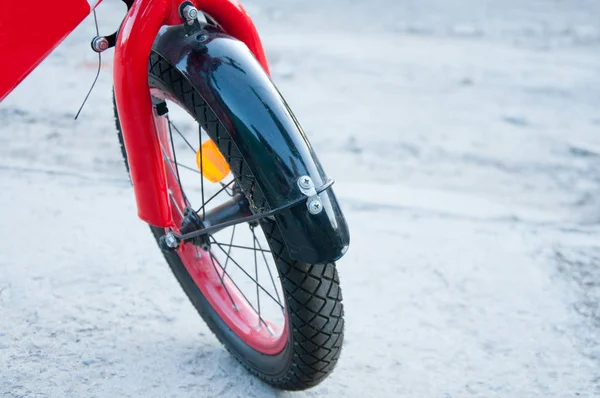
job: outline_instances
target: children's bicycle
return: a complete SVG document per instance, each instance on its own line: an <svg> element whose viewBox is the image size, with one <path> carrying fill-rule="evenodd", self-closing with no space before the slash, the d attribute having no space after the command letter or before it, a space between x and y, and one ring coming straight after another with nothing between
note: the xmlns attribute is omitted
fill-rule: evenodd
<svg viewBox="0 0 600 398"><path fill-rule="evenodd" d="M93 38L91 48L100 53L114 47L114 101L118 136L135 195L139 217L148 224L173 273L199 314L226 348L255 375L277 388L304 389L320 383L333 369L341 353L344 330L342 298L335 261L344 255L349 245L348 228L328 179L299 123L269 77L269 69L260 39L250 17L236 0L124 0L129 9L117 33ZM56 4L41 0L6 2L0 14L0 50L8 59L0 76L0 100L7 96L100 2L71 0ZM43 20L31 17L32 12L43 13Z"/></svg>

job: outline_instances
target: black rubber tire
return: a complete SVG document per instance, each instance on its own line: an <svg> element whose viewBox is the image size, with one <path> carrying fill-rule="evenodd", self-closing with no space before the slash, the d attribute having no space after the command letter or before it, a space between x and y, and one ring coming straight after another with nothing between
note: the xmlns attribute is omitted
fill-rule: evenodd
<svg viewBox="0 0 600 398"><path fill-rule="evenodd" d="M194 282L176 253L166 253L165 258L180 284L196 309L216 336L233 355L256 376L275 387L288 390L301 390L317 385L331 373L341 353L344 331L342 296L335 264L305 264L292 260L289 256L276 223L269 219L263 219L261 225L275 259L284 293L288 323L288 341L283 351L275 355L266 355L253 349L232 332L209 304ZM153 52L149 64L149 81L151 86L169 93L192 115L215 142L229 164L236 181L250 202L255 212L267 210L268 206L262 194L259 183L254 177L226 130L197 90L187 81L183 75L158 54ZM123 141L117 110L115 105L116 127L127 169L127 156ZM150 227L157 241L165 232L162 228Z"/></svg>

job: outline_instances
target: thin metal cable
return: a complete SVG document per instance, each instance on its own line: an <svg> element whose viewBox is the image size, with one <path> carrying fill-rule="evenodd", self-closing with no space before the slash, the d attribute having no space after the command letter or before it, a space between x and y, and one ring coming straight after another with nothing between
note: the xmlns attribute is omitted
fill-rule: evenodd
<svg viewBox="0 0 600 398"><path fill-rule="evenodd" d="M74 118L76 120L77 120L92 91L94 87L98 80L101 69L101 65L102 61L101 58L101 54L99 51L98 56L98 67L96 75L92 84L79 109ZM96 14L96 10L94 8L93 13L93 14L96 32L97 36L99 36L99 28Z"/></svg>

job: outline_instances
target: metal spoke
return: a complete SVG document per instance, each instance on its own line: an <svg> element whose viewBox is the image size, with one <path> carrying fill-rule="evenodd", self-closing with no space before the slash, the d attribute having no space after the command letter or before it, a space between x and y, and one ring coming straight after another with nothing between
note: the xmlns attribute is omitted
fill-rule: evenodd
<svg viewBox="0 0 600 398"><path fill-rule="evenodd" d="M173 128L178 134L185 142L190 149L195 153L197 152L196 150L180 131L175 125L175 124L169 121L169 122ZM181 167L195 172L199 174L203 174L201 172L196 169L181 164L177 164ZM230 196L234 196L234 193L226 190L226 193ZM227 185L226 184L219 182L223 188ZM200 147L200 151L202 154L201 148L201 144ZM228 186L232 183L228 183L227 186ZM201 136L201 131L200 133L200 138Z"/></svg>
<svg viewBox="0 0 600 398"><path fill-rule="evenodd" d="M195 212L199 213L202 210L204 214L204 218L205 217L205 213L204 212L205 206L217 196L225 190L227 190L225 189L235 181L233 180L228 183L228 184L224 186L220 189L205 202L203 198L203 205Z"/></svg>
<svg viewBox="0 0 600 398"><path fill-rule="evenodd" d="M161 145L161 150L163 153L164 160L166 160L168 165L168 167L175 178L179 180L178 175L178 171L177 171L173 168L173 164L175 164L175 162L169 158L167 154L165 149L161 142L160 147ZM186 203L186 206L190 204L180 183L180 191Z"/></svg>
<svg viewBox="0 0 600 398"><path fill-rule="evenodd" d="M221 188L212 196L206 201L205 205L213 199L219 194L225 191L228 196L232 197L235 195L229 192L228 188L236 181L232 180L226 184L220 182ZM188 170L197 174L201 175L200 171L191 167L184 165L180 163L176 163L165 155L165 159L169 161L170 163L175 165L183 169ZM200 207L197 212L201 211L202 207Z"/></svg>
<svg viewBox="0 0 600 398"><path fill-rule="evenodd" d="M259 292L258 271L256 247L256 244L254 240L254 249L255 247L254 254L255 272L257 284L256 292L257 296L258 310L259 319L261 316L260 310L261 312L260 301ZM250 226L250 228L254 236L254 231L252 226Z"/></svg>
<svg viewBox="0 0 600 398"><path fill-rule="evenodd" d="M177 180L181 191L183 192L182 184L181 183L177 161L173 139L171 125L172 127L172 124L169 119L168 114L166 117L168 123L169 129L169 134L171 147L173 156L173 160L175 164L176 174Z"/></svg>
<svg viewBox="0 0 600 398"><path fill-rule="evenodd" d="M185 142L191 150L195 153L196 153L196 150L189 142L176 126L169 120L169 123L178 134Z"/></svg>
<svg viewBox="0 0 600 398"><path fill-rule="evenodd" d="M223 270L225 271L227 267L227 265L229 261L230 255L232 248L232 244L236 228L236 225L234 225L232 231L229 247L227 254L227 258L224 267L223 265Z"/></svg>
<svg viewBox="0 0 600 398"><path fill-rule="evenodd" d="M200 171L191 167L184 165L180 163L175 163L172 159L168 159L171 163L176 164L176 166L180 167L187 170L194 172L201 175Z"/></svg>
<svg viewBox="0 0 600 398"><path fill-rule="evenodd" d="M169 196L171 199L181 218L184 219L184 214L182 210L179 207L175 199L171 190L169 188L168 192Z"/></svg>
<svg viewBox="0 0 600 398"><path fill-rule="evenodd" d="M271 253L271 251L269 250L264 249L260 248L256 248L256 249L251 247L243 246L238 245L230 244L219 242L221 245L235 248L251 250L257 250L262 252Z"/></svg>
<svg viewBox="0 0 600 398"><path fill-rule="evenodd" d="M190 149L195 153L198 151L194 148L191 144L174 124L169 119L169 122L172 127L185 142ZM197 173L202 174L201 172L196 169L177 163L178 166L183 168ZM233 179L230 183L226 184L219 182L223 188L228 187L233 181ZM201 135L201 127L200 129L200 144L199 149L202 157ZM228 195L232 197L234 196L234 193L227 190L225 190ZM201 159L201 170L202 168L202 158Z"/></svg>
<svg viewBox="0 0 600 398"><path fill-rule="evenodd" d="M175 170L173 167L174 163L175 164L173 160L168 157L168 155L165 150L161 142L161 149L163 153L164 160L165 160L168 162L169 168L171 171L174 177L177 178L177 175Z"/></svg>
<svg viewBox="0 0 600 398"><path fill-rule="evenodd" d="M226 188L225 191L230 197L233 197L234 196L234 192L229 192ZM225 188L230 184L231 184L231 182L227 184L227 185L222 182L219 182L222 187ZM233 179L232 182L234 181Z"/></svg>
<svg viewBox="0 0 600 398"><path fill-rule="evenodd" d="M256 236L254 232L254 229L252 229L253 236L255 243L259 245L258 246L260 249L262 255L265 262L265 265L267 269L274 288L276 294L280 304L281 304L281 299L278 292L275 281L270 268L267 260L265 254L264 255L265 250L263 250L261 245ZM271 251L266 251L269 252Z"/></svg>
<svg viewBox="0 0 600 398"><path fill-rule="evenodd" d="M226 275L236 288L245 300L250 306L257 315L259 315L257 311L250 301L235 282L229 273L223 271L223 276L225 276ZM217 260L218 261L210 251L209 253L211 257L211 261Z"/></svg>
<svg viewBox="0 0 600 398"><path fill-rule="evenodd" d="M242 267L231 257L230 256L231 261L250 279L255 283L256 283L258 287L282 308L284 307L279 303L275 297L274 297L263 287ZM217 246L221 251L227 255L227 253L224 248L220 245L220 243L215 241L212 237L212 242L217 245Z"/></svg>
<svg viewBox="0 0 600 398"><path fill-rule="evenodd" d="M183 139L188 147L196 154L196 150L181 132L174 123L167 119L169 123L169 127L174 129L179 136ZM200 126L199 134L199 138L200 164L200 169L203 170L202 150L201 135L201 128ZM179 163L175 161L176 167L180 167L199 174L202 175L201 171ZM230 193L226 188L230 186L234 182L233 178L232 181L226 184L219 182L228 195L232 197L235 196L233 192ZM203 189L203 180L202 183L202 191ZM218 193L222 193L221 189ZM198 211L202 210L202 207ZM209 202L207 201L205 204ZM204 204L204 198L203 201Z"/></svg>
<svg viewBox="0 0 600 398"><path fill-rule="evenodd" d="M224 288L229 298L230 299L235 310L238 311L237 305L235 303L227 287L224 282L223 275L217 271L217 268L214 261L214 256L209 252L211 260L211 262L215 271L219 277L222 285Z"/></svg>
<svg viewBox="0 0 600 398"><path fill-rule="evenodd" d="M198 135L199 139L199 143L200 161L200 172L202 173L204 169L203 168L203 164L202 143L202 130L200 126L199 129ZM202 177L200 178L201 182L201 189L202 201L203 205L202 205L201 209L203 213L203 219L205 219L205 207L206 203L204 199L205 198L204 193L204 178Z"/></svg>

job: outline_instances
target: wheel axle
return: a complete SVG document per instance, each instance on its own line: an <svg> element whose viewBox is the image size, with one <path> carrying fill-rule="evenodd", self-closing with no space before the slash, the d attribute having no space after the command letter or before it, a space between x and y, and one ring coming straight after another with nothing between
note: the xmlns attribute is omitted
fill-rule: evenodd
<svg viewBox="0 0 600 398"><path fill-rule="evenodd" d="M159 245L163 251L173 251L177 249L182 242L191 242L193 243L200 242L200 246L209 244L208 237L213 234L227 227L244 223L248 223L253 224L264 218L271 217L283 211L302 203L307 203L307 197L302 197L278 208L257 214L252 214L248 201L243 194L238 193L228 201L212 209L204 214L204 218L202 218L192 209L187 209L184 213L184 220L179 234L172 231L167 233L159 239ZM315 197L322 192L330 188L335 181L329 180L317 190L313 186L314 193L309 200ZM172 242L177 241L176 245ZM201 236L202 240L198 240Z"/></svg>

